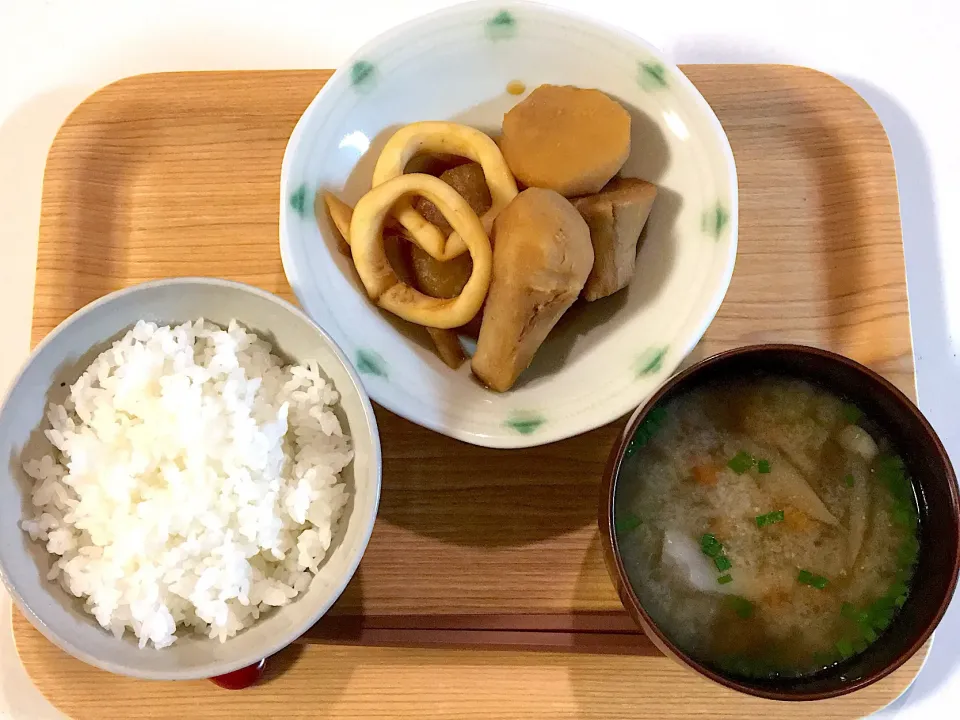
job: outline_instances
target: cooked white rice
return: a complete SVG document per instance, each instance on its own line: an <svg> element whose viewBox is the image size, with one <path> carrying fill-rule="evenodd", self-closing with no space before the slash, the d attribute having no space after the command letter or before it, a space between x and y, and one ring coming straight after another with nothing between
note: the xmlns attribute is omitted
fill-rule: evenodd
<svg viewBox="0 0 960 720"><path fill-rule="evenodd" d="M174 327L140 321L126 336L100 355L71 387L66 404L49 406L47 437L59 452L24 461L24 469L35 482L32 494L35 516L22 522L22 528L57 558L47 576L84 601L84 608L118 637L131 628L143 648L149 642L159 649L174 643L179 625L224 641L252 623L267 609L289 603L308 587L326 553L349 495L338 474L353 459L349 441L333 411L340 397L315 362L284 367L268 344L232 321L226 330L201 319Z"/></svg>

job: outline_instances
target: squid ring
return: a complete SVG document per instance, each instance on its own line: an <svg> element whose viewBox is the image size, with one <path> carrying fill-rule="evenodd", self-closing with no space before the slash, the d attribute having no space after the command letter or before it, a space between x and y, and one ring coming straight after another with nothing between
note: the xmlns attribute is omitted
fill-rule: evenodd
<svg viewBox="0 0 960 720"><path fill-rule="evenodd" d="M390 179L401 176L408 161L420 152L446 153L468 158L480 164L490 191L492 202L490 209L480 218L485 233L489 236L494 219L518 194L516 182L495 142L484 133L471 127L451 122L425 121L408 125L395 132L381 152L374 170L372 183L374 187ZM456 229L446 238L414 208L409 199L401 199L394 208L393 215L415 239L421 248L438 260L451 260L467 250L467 246Z"/></svg>
<svg viewBox="0 0 960 720"><path fill-rule="evenodd" d="M416 324L439 329L450 329L466 324L476 315L485 300L490 284L492 268L492 251L489 239L478 217L458 192L440 179L426 174L404 174L376 186L361 198L354 209L349 231L352 257L358 273L369 297L385 310ZM459 296L448 299L435 298L423 294L400 280L390 264L383 247L382 233L386 219L397 201L414 194L421 195L434 203L463 241L473 260L473 271Z"/></svg>

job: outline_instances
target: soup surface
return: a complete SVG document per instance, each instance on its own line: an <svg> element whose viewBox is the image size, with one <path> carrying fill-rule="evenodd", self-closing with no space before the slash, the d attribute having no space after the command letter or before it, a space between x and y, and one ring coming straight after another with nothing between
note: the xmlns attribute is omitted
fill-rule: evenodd
<svg viewBox="0 0 960 720"><path fill-rule="evenodd" d="M819 387L793 379L768 377L692 391L654 409L638 430L620 472L614 513L617 541L627 574L645 609L664 633L685 652L725 672L752 677L811 675L863 651L885 631L906 600L919 547L917 501L897 450L861 410Z"/></svg>

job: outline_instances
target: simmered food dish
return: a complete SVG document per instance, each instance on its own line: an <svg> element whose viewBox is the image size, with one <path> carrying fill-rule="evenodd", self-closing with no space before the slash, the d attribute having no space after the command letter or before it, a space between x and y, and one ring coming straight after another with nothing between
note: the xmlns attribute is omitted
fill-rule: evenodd
<svg viewBox="0 0 960 720"><path fill-rule="evenodd" d="M749 677L807 676L861 653L885 631L908 596L919 546L917 500L897 448L859 409L819 387L795 379L768 377L690 391L652 410L638 430L620 472L614 514L616 538L625 569L638 598L658 627L684 652L723 671Z"/></svg>
<svg viewBox="0 0 960 720"><path fill-rule="evenodd" d="M639 239L656 195L656 186L640 179L616 177L630 153L630 113L600 90L543 84L505 115L499 143L479 130L457 123L429 121L406 125L392 134L377 159L370 189L353 209L327 191L316 207L325 207L349 254L370 300L385 310L426 329L442 361L456 369L467 359L460 337L478 339L471 369L493 391L510 390L554 326L578 298L592 302L625 288L633 277Z"/></svg>

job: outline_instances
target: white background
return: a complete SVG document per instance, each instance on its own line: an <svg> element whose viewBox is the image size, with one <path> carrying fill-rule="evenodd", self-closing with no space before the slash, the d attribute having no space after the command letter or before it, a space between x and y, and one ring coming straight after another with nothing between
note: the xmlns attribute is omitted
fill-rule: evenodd
<svg viewBox="0 0 960 720"><path fill-rule="evenodd" d="M960 328L960 285L946 281L960 272L960 144L959 136L960 4L955 0L554 0L558 4L621 25L660 47L676 63L777 62L810 66L834 74L856 88L876 109L892 141L898 175L920 405L942 436L954 460L960 459L960 425L953 412L960 402L960 370L954 338ZM334 67L362 43L396 23L451 3L447 0L208 0L139 2L135 0L0 0L0 338L0 390L5 388L27 353L43 163L48 146L67 113L98 87L127 75L164 70ZM904 718L956 717L960 703L960 606L955 602L936 637L931 656L915 685L885 713ZM39 720L58 716L33 688L16 659L9 623L9 600L0 589L0 716Z"/></svg>

